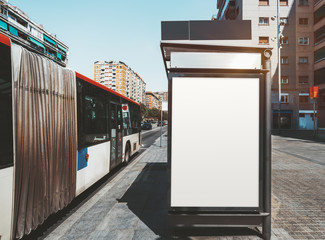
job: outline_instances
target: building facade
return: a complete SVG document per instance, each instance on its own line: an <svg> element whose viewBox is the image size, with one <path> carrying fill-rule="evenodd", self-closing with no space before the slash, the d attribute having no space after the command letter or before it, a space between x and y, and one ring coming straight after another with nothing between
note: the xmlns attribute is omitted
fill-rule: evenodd
<svg viewBox="0 0 325 240"><path fill-rule="evenodd" d="M160 109L161 107L161 101L159 97L160 96L158 96L152 92L148 91L146 93L146 99L145 104L146 102L146 107L147 109L151 109L155 108Z"/></svg>
<svg viewBox="0 0 325 240"><path fill-rule="evenodd" d="M68 62L68 46L56 37L56 35L52 34L46 30L44 28L41 24L38 24L31 20L26 13L19 9L19 8L8 3L8 1L0 0L0 33L4 34L4 35L9 37L13 43L20 45L34 52L36 52L48 58L62 66L67 66Z"/></svg>
<svg viewBox="0 0 325 240"><path fill-rule="evenodd" d="M280 0L279 12L280 18L280 35L281 51L280 55L281 69L281 102L279 105L277 37L277 1L265 0L261 0L257 1L253 0L217 0L218 14L213 18L216 20L251 20L252 26L252 39L244 42L246 46L258 46L269 47L273 49L271 60L272 67L271 71L272 79L272 94L273 128L278 128L278 114L280 111L281 123L281 128L290 129L313 129L314 122L313 115L313 103L309 96L309 88L314 85L314 35L313 22L314 2L310 0Z"/></svg>
<svg viewBox="0 0 325 240"><path fill-rule="evenodd" d="M168 101L168 92L152 92L157 96L158 96L160 100L162 99L164 101Z"/></svg>
<svg viewBox="0 0 325 240"><path fill-rule="evenodd" d="M315 85L319 87L319 98L317 99L318 105L317 103L318 119L318 128L325 130L325 0L321 0L314 3L314 24L313 28L314 32L314 81Z"/></svg>
<svg viewBox="0 0 325 240"><path fill-rule="evenodd" d="M145 104L145 98L146 84L139 75L135 72L127 65L123 62L109 61L100 62L102 61L96 61L94 64L94 80L115 91L137 102Z"/></svg>

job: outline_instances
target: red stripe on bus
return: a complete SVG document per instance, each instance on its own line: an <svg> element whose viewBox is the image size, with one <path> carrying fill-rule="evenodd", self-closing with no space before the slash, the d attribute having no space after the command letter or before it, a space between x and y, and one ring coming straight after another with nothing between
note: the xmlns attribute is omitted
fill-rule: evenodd
<svg viewBox="0 0 325 240"><path fill-rule="evenodd" d="M127 100L140 106L140 104L134 101L111 89L106 87L103 85L85 76L77 72L75 72L77 77L81 79L98 87L99 87L104 90L110 92Z"/></svg>
<svg viewBox="0 0 325 240"><path fill-rule="evenodd" d="M0 34L0 42L10 47L11 45L11 41L10 40L7 36Z"/></svg>

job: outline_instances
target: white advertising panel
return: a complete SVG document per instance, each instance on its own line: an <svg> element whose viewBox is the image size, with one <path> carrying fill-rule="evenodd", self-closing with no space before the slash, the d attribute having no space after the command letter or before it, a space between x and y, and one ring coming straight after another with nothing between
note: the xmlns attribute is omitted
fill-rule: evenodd
<svg viewBox="0 0 325 240"><path fill-rule="evenodd" d="M261 53L226 53L222 52L218 53L186 52L171 52L171 68L195 68L214 69L218 68L223 69L261 69Z"/></svg>
<svg viewBox="0 0 325 240"><path fill-rule="evenodd" d="M172 135L171 158L171 207L259 207L259 82L260 78L172 78Z"/></svg>
<svg viewBox="0 0 325 240"><path fill-rule="evenodd" d="M162 101L162 111L168 111L168 101Z"/></svg>

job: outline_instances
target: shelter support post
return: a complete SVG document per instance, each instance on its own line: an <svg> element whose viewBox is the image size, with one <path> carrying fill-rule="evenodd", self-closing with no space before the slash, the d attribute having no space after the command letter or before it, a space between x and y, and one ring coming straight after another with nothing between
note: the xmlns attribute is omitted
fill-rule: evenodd
<svg viewBox="0 0 325 240"><path fill-rule="evenodd" d="M265 188L264 197L264 212L269 213L263 220L263 239L268 240L271 238L271 179L271 122L271 86L272 82L271 77L271 62L270 57L265 56L264 63L264 69L269 71L265 74L266 90L266 97L265 102L266 106L265 107L266 111L265 132L266 130L265 139L265 154L264 159L265 157L264 178L265 178L264 185L265 183L264 190Z"/></svg>

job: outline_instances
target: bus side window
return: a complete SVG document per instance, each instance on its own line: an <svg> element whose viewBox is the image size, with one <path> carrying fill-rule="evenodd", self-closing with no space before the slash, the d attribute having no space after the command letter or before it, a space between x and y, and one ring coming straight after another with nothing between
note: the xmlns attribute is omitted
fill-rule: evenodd
<svg viewBox="0 0 325 240"><path fill-rule="evenodd" d="M100 143L109 140L109 131L108 104L104 94L101 89L96 89L96 87L89 84L80 80L78 80L78 120L78 147L79 149Z"/></svg>
<svg viewBox="0 0 325 240"><path fill-rule="evenodd" d="M8 167L13 165L13 134L12 103L12 94L11 71L11 65L10 48L4 44L0 44L0 51L1 55L0 60L0 131L1 135L0 142L0 169Z"/></svg>

